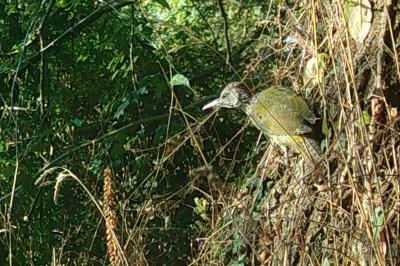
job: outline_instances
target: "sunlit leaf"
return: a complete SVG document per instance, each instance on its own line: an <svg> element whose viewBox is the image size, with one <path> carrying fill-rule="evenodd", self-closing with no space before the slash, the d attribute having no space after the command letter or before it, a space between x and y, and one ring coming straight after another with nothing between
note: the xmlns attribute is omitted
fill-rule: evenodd
<svg viewBox="0 0 400 266"><path fill-rule="evenodd" d="M171 86L180 85L187 87L193 94L195 98L198 98L199 96L196 90L193 89L190 85L188 78L181 74L177 74L173 76L170 82Z"/></svg>
<svg viewBox="0 0 400 266"><path fill-rule="evenodd" d="M326 152L327 146L327 139L326 138L322 140L320 146L320 150L324 152L325 150Z"/></svg>
<svg viewBox="0 0 400 266"><path fill-rule="evenodd" d="M363 114L363 118L365 125L369 125L371 122L371 117L367 111L363 111L362 114Z"/></svg>
<svg viewBox="0 0 400 266"><path fill-rule="evenodd" d="M168 9L170 9L170 7L167 1L165 0L155 0L155 2Z"/></svg>
<svg viewBox="0 0 400 266"><path fill-rule="evenodd" d="M177 75L174 75L170 82L170 84L174 86L177 85L182 85L188 87L186 88L190 88L190 84L188 78L187 79L184 75L180 74L175 74Z"/></svg>
<svg viewBox="0 0 400 266"><path fill-rule="evenodd" d="M322 266L330 266L330 263L328 258L326 257L324 257L322 264Z"/></svg>
<svg viewBox="0 0 400 266"><path fill-rule="evenodd" d="M357 0L351 2L348 11L348 25L350 34L355 41L362 43L370 31L372 18L372 12L370 2L367 0Z"/></svg>
<svg viewBox="0 0 400 266"><path fill-rule="evenodd" d="M304 73L304 83L309 87L313 87L317 85L318 83L322 83L326 66L325 61L327 57L327 55L323 53L313 57L306 62Z"/></svg>

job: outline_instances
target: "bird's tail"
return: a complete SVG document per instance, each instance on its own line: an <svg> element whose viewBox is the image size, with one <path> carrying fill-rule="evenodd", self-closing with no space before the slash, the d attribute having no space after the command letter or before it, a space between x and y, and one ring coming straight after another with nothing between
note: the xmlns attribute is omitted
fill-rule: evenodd
<svg viewBox="0 0 400 266"><path fill-rule="evenodd" d="M306 162L311 163L314 165L318 164L322 159L322 154L318 145L316 141L313 139L303 136L291 136L292 140L291 142L296 152L300 153Z"/></svg>

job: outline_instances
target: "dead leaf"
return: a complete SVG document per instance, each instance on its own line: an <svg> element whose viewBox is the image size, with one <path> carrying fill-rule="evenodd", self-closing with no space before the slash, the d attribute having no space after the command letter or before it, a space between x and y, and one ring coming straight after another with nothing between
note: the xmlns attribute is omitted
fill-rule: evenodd
<svg viewBox="0 0 400 266"><path fill-rule="evenodd" d="M350 34L355 41L362 43L370 31L372 19L372 12L370 2L367 0L352 0L348 12L348 25Z"/></svg>
<svg viewBox="0 0 400 266"><path fill-rule="evenodd" d="M394 107L390 107L388 111L389 117L390 121L391 120L395 119L398 115L399 111L398 113L398 108Z"/></svg>
<svg viewBox="0 0 400 266"><path fill-rule="evenodd" d="M327 54L322 53L312 57L312 58L308 60L305 66L304 75L304 84L306 84L308 88L309 87L313 87L317 85L318 83L322 83L323 81L324 73L326 64L325 63L325 58L328 58Z"/></svg>

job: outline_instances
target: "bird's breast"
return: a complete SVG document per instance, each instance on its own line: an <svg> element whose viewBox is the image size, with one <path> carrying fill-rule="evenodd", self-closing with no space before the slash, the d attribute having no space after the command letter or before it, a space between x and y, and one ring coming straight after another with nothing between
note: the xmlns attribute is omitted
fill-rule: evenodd
<svg viewBox="0 0 400 266"><path fill-rule="evenodd" d="M261 131L266 134L270 136L275 135L295 135L297 128L302 125L303 121L302 117L298 113L294 108L286 105L279 104L275 104L267 101L266 103L255 102L252 106L248 108L247 113L250 119L255 126Z"/></svg>

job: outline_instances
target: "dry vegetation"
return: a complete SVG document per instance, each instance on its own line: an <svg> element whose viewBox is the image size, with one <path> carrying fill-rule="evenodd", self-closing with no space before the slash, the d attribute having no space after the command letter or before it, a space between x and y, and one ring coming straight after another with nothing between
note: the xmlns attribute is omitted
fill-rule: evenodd
<svg viewBox="0 0 400 266"><path fill-rule="evenodd" d="M399 67L397 51L392 49L397 40L398 28L393 29L393 23L399 18L392 15L393 3L382 1L375 3L372 27L364 43L356 43L349 34L344 7L337 3L312 1L303 7L303 14L299 17L292 16L292 9L281 10L292 19L285 24L278 19L261 21L265 29L274 25L281 29L281 35L276 38L259 39L255 45L256 57L246 65L247 73L242 79L267 76L276 84L282 84L283 79L290 79L295 90L316 104L317 113L322 120L321 126L324 134L324 159L318 172L309 177L296 170L299 163L295 158L289 165L274 161L274 149L268 149L259 166L262 174L241 187L205 196L213 199L209 207L213 208L212 225L209 235L201 240L200 253L196 254L194 264L211 265L223 265L226 249L247 250L251 264L284 265L397 265L399 261L399 138L398 93ZM311 88L306 83L302 74L308 60L321 54L325 54L322 78ZM271 50L289 55L266 72L262 63ZM284 39L291 35L295 41L285 44ZM303 53L294 53L295 46L301 46ZM249 172L250 177L259 173L255 170ZM266 180L274 180L272 189ZM325 38L317 38L317 32Z"/></svg>
<svg viewBox="0 0 400 266"><path fill-rule="evenodd" d="M274 160L276 151L269 148L258 166L262 171L250 170L247 184L223 192L218 190L206 195L214 215L210 217L211 228L209 234L199 242L200 252L196 254L193 264L212 265L223 265L227 249L232 249L234 254L240 250L250 258L246 263L273 265L393 265L399 264L399 140L398 92L399 68L397 50L392 48L397 41L399 28L392 28L398 17L393 14L393 3L378 0L373 7L374 12L372 26L364 43L356 43L349 34L345 7L336 2L332 3L316 1L311 1L302 7L303 12L300 17L295 17L290 9L281 10L292 19L283 24L279 19L260 21L266 29L273 26L281 29L279 37L258 39L254 45L256 56L247 64L244 79L257 77L263 80L268 77L269 83L282 84L284 79L290 79L294 89L314 103L319 117L324 136L324 159L319 170L311 175L305 175L297 169L300 163L296 158L287 163ZM312 86L306 82L302 73L309 59L322 54L322 74ZM264 60L272 51L288 54L285 59L265 71ZM296 46L301 46L303 53L295 53ZM293 37L289 44L284 41L287 36ZM245 255L235 263L243 263ZM274 182L272 188L267 181Z"/></svg>

